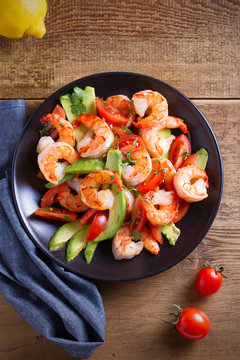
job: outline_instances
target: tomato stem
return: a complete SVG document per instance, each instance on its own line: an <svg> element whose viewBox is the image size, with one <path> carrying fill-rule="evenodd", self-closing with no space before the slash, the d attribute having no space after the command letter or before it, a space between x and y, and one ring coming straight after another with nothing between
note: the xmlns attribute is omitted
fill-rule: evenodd
<svg viewBox="0 0 240 360"><path fill-rule="evenodd" d="M216 272L222 274L223 277L227 278L228 277L223 274L224 269L223 265L218 262L217 261L216 265L212 265L212 263L211 262L215 259L209 259L204 265L204 267L209 268L214 268Z"/></svg>
<svg viewBox="0 0 240 360"><path fill-rule="evenodd" d="M183 307L179 305L173 304L171 304L177 308L177 312L175 313L169 313L169 315L171 315L175 316L175 320L173 321L167 321L163 320L163 322L171 325L176 325L178 322L183 310Z"/></svg>

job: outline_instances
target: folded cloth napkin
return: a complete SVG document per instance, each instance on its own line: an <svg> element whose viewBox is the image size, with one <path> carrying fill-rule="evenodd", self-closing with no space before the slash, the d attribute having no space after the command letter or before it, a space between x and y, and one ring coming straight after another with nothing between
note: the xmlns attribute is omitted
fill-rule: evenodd
<svg viewBox="0 0 240 360"><path fill-rule="evenodd" d="M10 167L16 144L22 132L25 121L25 100L10 100L0 102L0 120L1 124L0 141L0 177L0 227L1 231L0 250L0 289L5 298L22 317L25 321L46 338L61 346L71 355L85 358L89 358L95 349L105 341L105 317L102 299L95 284L72 273L59 266L44 254L33 242L29 237L22 226L16 213L13 201L11 187L11 174Z"/></svg>

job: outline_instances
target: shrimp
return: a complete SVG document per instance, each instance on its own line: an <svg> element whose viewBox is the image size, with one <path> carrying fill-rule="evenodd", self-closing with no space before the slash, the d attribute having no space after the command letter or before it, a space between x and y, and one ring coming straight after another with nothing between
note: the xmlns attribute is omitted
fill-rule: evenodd
<svg viewBox="0 0 240 360"><path fill-rule="evenodd" d="M57 200L63 207L75 212L83 212L89 209L88 208L83 202L81 198L80 189L80 185L83 179L77 177L67 183L65 189L62 190L64 191L59 192L56 198L56 202ZM73 189L78 194L74 195L72 192Z"/></svg>
<svg viewBox="0 0 240 360"><path fill-rule="evenodd" d="M132 100L136 113L140 116L136 119L139 121L133 121L134 125L139 128L147 128L158 125L161 120L165 119L168 115L168 104L166 99L159 93L155 91L148 90L144 90L138 92L133 95ZM144 119L143 117L146 113L147 115Z"/></svg>
<svg viewBox="0 0 240 360"><path fill-rule="evenodd" d="M54 142L53 138L50 136L44 136L39 139L36 151L39 153L43 150L44 147L50 144L53 144Z"/></svg>
<svg viewBox="0 0 240 360"><path fill-rule="evenodd" d="M164 128L170 128L168 129L176 128L180 128L180 130L184 133L188 133L187 125L186 125L182 119L177 117L172 116L168 116L166 117L160 121L159 125L159 130L163 129Z"/></svg>
<svg viewBox="0 0 240 360"><path fill-rule="evenodd" d="M177 194L173 191L167 192L164 190L159 190L158 192L150 191L141 199L143 201L143 205L145 209L147 218L152 225L165 225L169 223L174 217L178 209L179 204L178 202L178 198Z"/></svg>
<svg viewBox="0 0 240 360"><path fill-rule="evenodd" d="M168 191L174 190L173 180L176 173L176 171L172 163L169 159L164 159L160 160L156 159L153 159L153 170L155 170L157 174L157 172L164 171L164 176L163 181L165 189Z"/></svg>
<svg viewBox="0 0 240 360"><path fill-rule="evenodd" d="M73 147L68 144L64 142L55 142L49 144L45 146L39 154L37 159L39 167L46 180L56 185L64 176L64 170L68 164L71 164L78 159L79 159L79 155L77 151ZM66 160L66 162L57 162L62 159Z"/></svg>
<svg viewBox="0 0 240 360"><path fill-rule="evenodd" d="M64 142L72 146L73 148L75 145L75 132L73 127L70 122L64 119L64 118L57 114L50 113L45 116L41 118L41 122L44 123L51 121L54 126L57 130L59 134L59 141Z"/></svg>
<svg viewBox="0 0 240 360"><path fill-rule="evenodd" d="M148 177L151 172L152 168L152 164L150 156L147 151L146 149L141 148L129 152L126 154L127 156L125 161L128 163L126 166L123 166L122 173L122 175L123 179L127 186L133 187L142 182ZM123 164L124 165L124 161Z"/></svg>
<svg viewBox="0 0 240 360"><path fill-rule="evenodd" d="M88 174L83 180L80 186L80 191L82 200L88 207L99 210L111 209L113 205L114 199L114 195L110 189L103 189L107 184L116 184L121 192L122 190L122 183L119 173L109 170L97 170Z"/></svg>
<svg viewBox="0 0 240 360"><path fill-rule="evenodd" d="M102 119L96 116L89 114L81 114L73 123L73 127L77 128L81 122L84 126L90 129L87 133L84 138L77 143L77 149L81 157L85 157L98 158L106 154L108 149L114 141L114 136L108 124Z"/></svg>
<svg viewBox="0 0 240 360"><path fill-rule="evenodd" d="M143 229L142 228L140 239L143 243L144 248L149 251L153 254L156 255L160 252L160 248L158 243L154 237L152 235L150 229L148 229L145 225Z"/></svg>
<svg viewBox="0 0 240 360"><path fill-rule="evenodd" d="M144 244L141 240L137 242L133 241L132 231L132 227L130 223L126 221L118 231L114 237L112 243L112 251L116 261L117 260L130 259L139 254L140 254L143 249Z"/></svg>
<svg viewBox="0 0 240 360"><path fill-rule="evenodd" d="M166 138L162 138L159 134L159 126L153 126L155 127L144 129L140 129L139 133L143 140L149 153L152 157L161 157L165 155L169 150L172 142L175 138L175 136L174 135L170 135L170 136Z"/></svg>
<svg viewBox="0 0 240 360"><path fill-rule="evenodd" d="M200 201L207 198L208 178L206 172L202 169L194 165L188 165L190 166L179 168L174 178L174 185L176 190L179 197L188 202L195 202Z"/></svg>
<svg viewBox="0 0 240 360"><path fill-rule="evenodd" d="M126 189L125 191L126 199L126 216L125 218L126 220L130 218L132 213L133 208L135 200L134 196L133 195L130 191Z"/></svg>

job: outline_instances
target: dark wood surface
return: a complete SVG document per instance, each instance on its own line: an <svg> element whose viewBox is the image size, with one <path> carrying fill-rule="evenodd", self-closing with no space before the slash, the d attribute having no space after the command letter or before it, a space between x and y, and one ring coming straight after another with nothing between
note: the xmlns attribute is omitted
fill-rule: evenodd
<svg viewBox="0 0 240 360"><path fill-rule="evenodd" d="M194 359L236 360L240 355L240 317L239 313L240 295L240 212L239 197L240 79L239 62L240 46L240 1L136 1L57 1L49 0L46 22L47 34L40 40L28 37L13 41L0 36L0 99L26 98L28 117L43 100L64 84L86 75L108 71L130 71L152 76L171 84L193 100L208 120L216 136L221 149L224 167L224 185L221 205L213 225L199 246L179 264L165 272L150 278L126 283L97 283L103 298L106 315L106 343L96 350L90 359L97 360ZM63 349L49 342L29 327L0 294L0 360L52 359L65 360L72 358ZM207 337L200 341L191 342L183 338L171 327L162 322L172 310L171 303L198 307L204 310L211 320L211 328ZM200 297L194 287L194 280L197 272L203 263L211 257L220 260L225 266L227 276L219 292L210 297Z"/></svg>

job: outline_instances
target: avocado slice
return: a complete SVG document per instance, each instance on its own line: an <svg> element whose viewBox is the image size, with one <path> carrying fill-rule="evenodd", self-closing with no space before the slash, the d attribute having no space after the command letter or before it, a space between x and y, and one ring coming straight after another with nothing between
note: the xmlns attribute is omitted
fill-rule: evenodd
<svg viewBox="0 0 240 360"><path fill-rule="evenodd" d="M162 233L165 235L170 245L175 245L178 238L179 238L181 231L179 228L177 228L175 224L171 221L166 225L162 225L161 228Z"/></svg>
<svg viewBox="0 0 240 360"><path fill-rule="evenodd" d="M71 96L70 94L66 94L61 96L60 97L60 101L63 108L65 110L66 116L69 122L72 123L77 117L78 116L71 111L71 107L73 104L71 100Z"/></svg>
<svg viewBox="0 0 240 360"><path fill-rule="evenodd" d="M126 196L124 190L120 191L115 183L111 187L114 197L114 203L112 208L109 212L109 216L107 224L105 228L97 238L87 244L84 254L87 263L89 264L97 247L98 243L104 240L111 239L117 232L122 225L124 221L126 213ZM121 174L122 168L122 156L120 150L109 149L107 156L106 165L106 169L116 171Z"/></svg>
<svg viewBox="0 0 240 360"><path fill-rule="evenodd" d="M86 113L91 114L96 116L97 114L96 99L95 92L95 88L88 86L87 85L84 89L85 93L85 96L82 101L82 104L84 104L86 108Z"/></svg>
<svg viewBox="0 0 240 360"><path fill-rule="evenodd" d="M82 158L77 160L72 164L65 168L65 173L68 174L74 174L81 173L86 174L96 170L101 170L105 169L105 161L102 159Z"/></svg>
<svg viewBox="0 0 240 360"><path fill-rule="evenodd" d="M112 170L118 172L120 175L121 177L122 173L122 156L120 150L111 149L108 151L105 168L109 170Z"/></svg>
<svg viewBox="0 0 240 360"><path fill-rule="evenodd" d="M67 262L69 262L75 258L86 246L87 245L87 241L86 239L87 235L90 225L84 225L86 226L81 226L79 230L72 236L67 245L66 252L66 258Z"/></svg>
<svg viewBox="0 0 240 360"><path fill-rule="evenodd" d="M67 241L81 228L81 225L79 225L79 221L78 220L74 222L67 223L61 226L53 235L50 240L49 245L49 249L50 251L54 251L59 249L62 248Z"/></svg>
<svg viewBox="0 0 240 360"><path fill-rule="evenodd" d="M86 86L84 90L85 95L82 100L82 104L85 105L86 109L86 113L90 114L95 115L97 114L96 105L96 100L95 91L94 87ZM79 116L75 114L74 114L71 109L72 105L73 105L71 97L71 94L66 94L61 96L60 97L60 101L62 106L65 111L67 119L71 123ZM88 128L87 128L82 124L81 123L77 129L75 129L75 134L77 142L84 138L84 137L89 130Z"/></svg>
<svg viewBox="0 0 240 360"><path fill-rule="evenodd" d="M96 249L98 245L99 244L92 241L91 241L89 242L88 242L84 252L84 256L87 263L88 265L91 261L93 256Z"/></svg>
<svg viewBox="0 0 240 360"><path fill-rule="evenodd" d="M171 130L169 128L165 128L158 131L158 132L161 139L170 137L171 135ZM168 159L169 157L169 150L167 153L163 155L160 159Z"/></svg>
<svg viewBox="0 0 240 360"><path fill-rule="evenodd" d="M204 170L205 170L207 164L208 158L208 152L203 148L202 148L195 153L199 154L199 158L196 165L200 168Z"/></svg>

